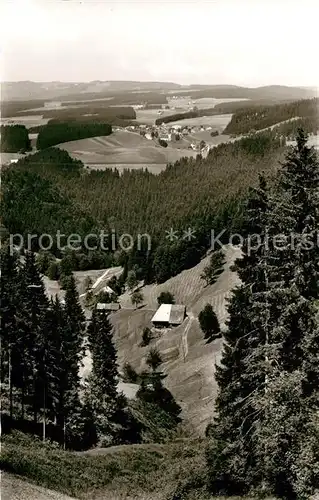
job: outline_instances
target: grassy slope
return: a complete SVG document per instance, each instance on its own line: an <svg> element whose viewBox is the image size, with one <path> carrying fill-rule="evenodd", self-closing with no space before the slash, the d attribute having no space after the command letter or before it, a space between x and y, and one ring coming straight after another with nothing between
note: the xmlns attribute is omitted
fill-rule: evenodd
<svg viewBox="0 0 319 500"><path fill-rule="evenodd" d="M1 474L1 499L4 500L74 500L74 497L67 496L56 491L31 483L24 478L5 472Z"/></svg>
<svg viewBox="0 0 319 500"><path fill-rule="evenodd" d="M190 150L179 150L170 147L164 148L145 138L136 133L122 130L113 133L112 136L104 137L97 137L64 143L58 147L67 151L72 157L80 160L87 164L101 163L108 164L160 164L174 162L184 156L196 156L196 153Z"/></svg>
<svg viewBox="0 0 319 500"><path fill-rule="evenodd" d="M131 303L130 294L126 293L119 298L123 309L111 315L120 368L128 361L139 371L145 368L145 358L150 347L157 345L164 361L162 368L167 375L165 383L182 407L185 422L196 434L203 435L206 427L212 417L217 388L214 376L214 363L220 359L222 344L220 339L208 344L204 341L197 317L207 302L212 304L223 328L227 316L226 312L227 298L237 282L237 276L229 269L239 252L237 247L228 247L226 253L226 262L224 271L214 285L206 286L200 275L210 257L205 258L196 266L179 274L160 285L148 285L143 287L144 305L135 311ZM186 304L188 318L179 327L157 331L149 347L140 347L142 331L147 326L151 327L151 319L157 308L157 298L160 293L167 290L174 294L177 303ZM84 292L83 282L86 276L91 276L93 282L105 273L105 269L97 271L80 271L75 273L79 294ZM57 293L63 295L56 283L45 278L47 292L51 295ZM85 377L90 371L90 358L86 356L82 373ZM97 287L97 291L104 287L107 280L103 279ZM114 268L116 272L121 268Z"/></svg>
<svg viewBox="0 0 319 500"><path fill-rule="evenodd" d="M2 488L2 499L7 500L72 500L76 499L95 500L212 500L205 487L206 478L205 457L206 442L202 440L181 440L165 444L129 445L93 450L83 453L66 452L48 445L44 445L26 436L17 434L13 436L5 436L1 452L1 468L6 471ZM241 497L231 497L231 500L240 500ZM218 497L219 500L226 500L226 497ZM272 497L264 500L274 500Z"/></svg>
<svg viewBox="0 0 319 500"><path fill-rule="evenodd" d="M123 499L155 499L162 500L171 498L179 484L184 485L191 480L197 482L197 488L202 491L197 498L205 498L202 486L205 475L204 460L205 443L200 441L182 441L163 445L155 444L120 446L83 453L67 452L37 443L29 437L5 436L1 454L1 465L4 470L27 478L37 484L77 498L118 500Z"/></svg>
<svg viewBox="0 0 319 500"><path fill-rule="evenodd" d="M139 371L145 368L145 358L150 347L156 345L160 351L164 361L162 367L167 376L165 383L182 407L185 420L195 433L202 435L212 416L217 387L214 377L214 363L219 360L222 344L220 339L209 344L205 341L197 320L197 316L206 303L212 303L223 328L226 317L226 304L230 291L237 282L237 276L229 269L235 257L239 255L239 248L229 247L226 253L227 261L224 272L220 276L215 284L206 287L200 275L208 261L209 257L204 259L195 267L184 271L161 285L148 285L142 288L144 299L144 306L136 311L132 307L129 293L125 294L120 298L122 309L111 316L114 330L120 368L128 361ZM149 347L140 347L142 331L147 326L151 326L151 319L157 308L157 296L164 290L169 290L174 294L177 303L186 304L188 317L179 327L157 331ZM91 362L86 358L84 372L88 371Z"/></svg>

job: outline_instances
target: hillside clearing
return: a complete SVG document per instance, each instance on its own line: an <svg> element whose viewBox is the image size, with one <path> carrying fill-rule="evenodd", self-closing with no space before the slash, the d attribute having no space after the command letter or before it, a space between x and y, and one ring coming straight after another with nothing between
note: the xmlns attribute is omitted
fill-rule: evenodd
<svg viewBox="0 0 319 500"><path fill-rule="evenodd" d="M198 315L207 303L211 303L224 330L227 317L226 305L232 289L238 282L236 274L230 270L235 259L240 256L240 247L229 246L225 248L225 261L224 271L213 285L207 286L200 276L210 257L204 258L197 266L184 271L160 285L152 284L141 288L144 298L143 307L136 309L132 306L130 293L126 292L119 299L122 308L110 316L114 329L114 338L117 348L120 371L127 361L138 371L146 369L145 360L149 348L156 346L159 350L163 359L162 368L166 375L165 384L172 393L183 409L183 416L197 434L202 436L213 415L217 386L214 376L215 370L215 362L219 362L222 346L222 338L207 344L204 338L197 319ZM152 327L151 320L158 306L157 297L164 291L169 291L174 295L176 303L185 304L187 317L179 327L153 330L154 337L149 347L140 347L144 327ZM84 282L87 277L91 277L95 292L101 290L113 274L117 276L122 272L121 266L102 270L74 272L78 290L82 300L84 296ZM62 298L64 294L57 282L44 278L47 293L52 296L56 294ZM88 376L91 366L90 353L86 354L81 371L82 376ZM132 392L132 388L122 386L122 390L129 396Z"/></svg>
<svg viewBox="0 0 319 500"><path fill-rule="evenodd" d="M74 158L80 160L87 166L94 165L111 165L115 166L118 164L123 165L133 165L138 164L145 165L173 163L183 157L188 156L196 157L196 152L186 149L164 148L145 138L136 133L123 130L119 130L114 132L111 136L103 137L97 137L75 141L67 142L57 146L65 150Z"/></svg>
<svg viewBox="0 0 319 500"><path fill-rule="evenodd" d="M192 118L174 121L175 122L170 122L170 126L176 125L185 126L200 126L202 125L211 126L213 130L218 130L219 134L223 131L231 120L233 114L222 114L220 115L204 116L202 117Z"/></svg>
<svg viewBox="0 0 319 500"><path fill-rule="evenodd" d="M207 344L196 318L207 302L212 304L223 329L227 318L226 305L231 290L238 282L237 276L230 269L236 257L240 256L240 248L228 246L226 250L226 264L223 272L213 285L206 286L200 276L209 259L205 258L194 268L187 270L159 285L148 285L141 288L144 298L143 307L135 310L131 303L130 294L127 292L120 297L121 309L110 316L114 329L114 337L117 349L120 369L128 361L138 372L146 369L145 358L150 347L156 346L159 350L163 359L162 368L166 375L165 384L172 393L183 409L183 416L188 424L193 428L195 433L202 435L213 414L217 385L214 377L215 363L219 361L222 347L222 338ZM181 325L175 328L169 328L158 330L153 330L154 338L151 342L149 347L140 347L142 332L145 327L151 327L151 319L158 307L157 298L162 291L170 291L175 297L176 303L186 304L187 317ZM90 360L87 356L84 362L84 374L88 373L90 365Z"/></svg>
<svg viewBox="0 0 319 500"><path fill-rule="evenodd" d="M45 125L48 123L49 119L45 118L40 114L38 115L33 115L27 116L29 115L21 116L15 116L8 118L1 118L1 125L14 125L18 124L25 125L27 129L28 128L34 127L36 126Z"/></svg>
<svg viewBox="0 0 319 500"><path fill-rule="evenodd" d="M197 106L199 109L203 109L207 107L214 107L218 105L219 104L230 102L248 101L251 99L245 98L216 98L205 97L201 98L195 99L192 100L193 104Z"/></svg>

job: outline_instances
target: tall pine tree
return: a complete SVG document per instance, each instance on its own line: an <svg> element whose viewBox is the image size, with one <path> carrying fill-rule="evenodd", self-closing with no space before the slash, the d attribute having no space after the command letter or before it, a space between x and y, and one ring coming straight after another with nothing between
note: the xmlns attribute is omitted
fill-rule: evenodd
<svg viewBox="0 0 319 500"><path fill-rule="evenodd" d="M246 216L245 231L247 235L242 248L242 258L236 261L235 267L242 282L234 291L228 308L229 316L227 330L224 334L225 343L220 366L216 366L216 379L220 388L216 403L217 416L209 433L214 437L208 455L208 462L211 473L210 478L212 489L233 493L247 492L249 483L256 483L254 464L256 459L251 441L250 434L259 412L254 408L253 395L263 391L265 378L264 369L264 353L256 348L265 344L264 332L256 322L256 313L253 307L256 294L265 291L265 282L264 275L260 266L264 248L267 230L267 222L271 204L265 179L261 175L258 188L251 190L246 206Z"/></svg>
<svg viewBox="0 0 319 500"><path fill-rule="evenodd" d="M90 376L90 401L98 436L100 443L107 444L116 443L120 442L124 433L123 427L128 425L128 415L125 411L126 402L124 397L117 392L118 376L118 372L116 350L113 341L113 333L111 324L106 313L94 309L91 322L88 328L88 334L89 346L92 358L92 372Z"/></svg>
<svg viewBox="0 0 319 500"><path fill-rule="evenodd" d="M317 253L307 255L299 245L297 252L289 239L292 232L299 243L305 231L313 237L318 220L318 213L302 194L304 187L300 179L300 169L313 171L308 152L301 151L306 147L302 133L298 139L294 159L293 155L288 156L287 162L300 166L295 171L295 179L291 168L289 172L290 187L281 181L279 193L270 197L265 189L259 189L258 197L250 197L247 215L248 232L258 231L259 246L249 252L248 237L243 247L243 259L237 263L238 273L243 283L234 293L229 309L230 317L221 366L217 368L217 378L220 388L217 403L217 417L212 429L213 443L208 454L212 485L215 490L245 492L251 489L283 495L293 498L306 498L314 483L314 474L310 474L304 459L298 462L304 469L297 473L295 464L298 456L303 454L302 447L308 442L312 444L306 448L314 465L317 459L318 435L314 430L317 411L314 401L318 401L318 357L316 365L315 356L318 334L312 299L316 294L316 288L309 269L316 269ZM305 176L305 184L311 192L311 176L309 172ZM298 405L290 405L288 394L299 401ZM303 415L301 432L297 432L301 411ZM276 440L269 437L276 428L277 432ZM294 202L299 204L295 213L292 206ZM304 200L302 216L300 200ZM312 233L308 228L312 219ZM313 182L316 186L316 176L312 176ZM277 243L280 234L281 244ZM290 198L290 206L286 202Z"/></svg>
<svg viewBox="0 0 319 500"><path fill-rule="evenodd" d="M22 409L24 409L24 399L26 394L27 400L32 400L33 423L37 423L38 415L41 410L43 403L43 394L41 376L45 370L45 362L43 348L45 343L46 319L47 310L49 305L42 279L36 264L35 255L31 252L27 252L25 256L25 262L20 274L19 287L19 297L22 307L17 309L16 316L19 335L23 336L23 359L21 359Z"/></svg>
<svg viewBox="0 0 319 500"><path fill-rule="evenodd" d="M4 246L1 251L1 272L0 289L1 293L0 300L1 330L1 349L0 347L1 363L0 369L1 377L1 387L2 397L5 388L7 388L7 392L9 407L9 414L12 419L14 402L13 399L13 389L15 382L20 376L19 364L20 364L22 348L22 339L18 333L16 321L16 309L19 302L18 297L18 259L16 254L12 255L9 246Z"/></svg>
<svg viewBox="0 0 319 500"><path fill-rule="evenodd" d="M83 426L81 421L82 409L80 398L80 377L79 370L83 358L85 346L84 347L85 318L80 303L73 274L69 279L67 285L62 313L63 331L63 335L61 343L61 364L62 368L61 381L61 397L59 405L59 413L57 417L58 425L63 427L64 441L65 446L73 440L78 435L83 434ZM61 314L58 305L56 305L56 314Z"/></svg>

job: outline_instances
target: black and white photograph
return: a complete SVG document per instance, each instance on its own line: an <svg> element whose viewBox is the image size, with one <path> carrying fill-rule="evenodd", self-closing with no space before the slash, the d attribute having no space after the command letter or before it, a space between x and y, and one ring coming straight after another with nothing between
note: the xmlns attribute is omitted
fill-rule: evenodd
<svg viewBox="0 0 319 500"><path fill-rule="evenodd" d="M0 7L0 327L0 500L319 500L319 81L318 48L319 4L314 0L2 0Z"/></svg>

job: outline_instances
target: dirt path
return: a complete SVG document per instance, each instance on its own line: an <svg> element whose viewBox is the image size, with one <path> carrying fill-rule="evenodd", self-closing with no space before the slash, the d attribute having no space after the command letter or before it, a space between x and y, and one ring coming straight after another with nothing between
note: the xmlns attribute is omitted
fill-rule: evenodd
<svg viewBox="0 0 319 500"><path fill-rule="evenodd" d="M181 343L182 347L182 352L184 361L185 361L188 354L188 341L187 339L189 330L193 323L196 319L193 313L189 311L188 316L188 323L182 335Z"/></svg>
<svg viewBox="0 0 319 500"><path fill-rule="evenodd" d="M35 485L30 483L25 480L13 475L7 473L1 472L1 500L77 500L73 497L69 497L58 492Z"/></svg>

